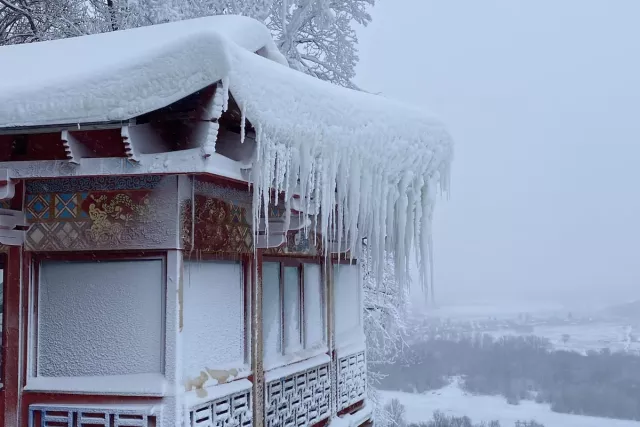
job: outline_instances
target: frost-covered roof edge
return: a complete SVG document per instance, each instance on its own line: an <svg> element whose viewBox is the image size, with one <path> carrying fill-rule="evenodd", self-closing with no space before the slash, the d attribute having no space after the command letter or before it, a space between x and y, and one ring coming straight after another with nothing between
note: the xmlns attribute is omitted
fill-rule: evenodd
<svg viewBox="0 0 640 427"><path fill-rule="evenodd" d="M268 29L258 21L246 17L225 15L203 18L79 37L27 44L0 47L0 63L12 65L0 68L0 128L13 128L98 122L124 121L166 106L219 81L229 74L230 68L228 48L233 46L262 55L277 63L287 63L276 47ZM68 66L54 66L63 58Z"/></svg>
<svg viewBox="0 0 640 427"><path fill-rule="evenodd" d="M453 155L452 139L442 123L422 110L380 97L335 86L290 69L276 47L267 28L252 19L230 16L219 16L76 38L0 48L0 61L11 63L11 68L0 68L0 128L55 124L125 120L168 105L220 80L237 101L244 116L255 126L257 134L257 154L251 177L254 187L254 219L256 223L268 203L272 188L285 194L288 202L294 193L300 196L306 212L320 211L317 223L325 241L355 249L366 236L373 248L373 266L382 277L385 249L394 253L398 278L403 282L410 252L416 252L423 283L430 281L432 259L431 221L437 192L448 190L450 165ZM61 57L77 57L76 68L50 67Z"/></svg>
<svg viewBox="0 0 640 427"><path fill-rule="evenodd" d="M299 195L305 212L320 212L316 222L324 240L324 246L349 248L356 254L364 237L368 238L373 248L373 266L378 278L382 278L385 250L394 254L397 280L404 285L409 266L409 256L412 251L416 253L423 286L432 282L433 263L431 222L437 193L448 192L453 151L453 140L442 122L420 109L377 96L336 86L291 69L283 67L240 49L233 49L228 87L246 117L256 128L257 153L251 179L254 185L254 223L266 212L274 187L275 194L284 193L287 202L293 194Z"/></svg>

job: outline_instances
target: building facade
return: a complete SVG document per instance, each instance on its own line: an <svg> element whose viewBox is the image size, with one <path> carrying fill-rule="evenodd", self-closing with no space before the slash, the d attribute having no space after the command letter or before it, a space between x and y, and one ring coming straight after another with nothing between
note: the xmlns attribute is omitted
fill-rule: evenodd
<svg viewBox="0 0 640 427"><path fill-rule="evenodd" d="M376 254L395 243L400 266L407 255L404 242L419 241L424 255L429 247L428 229L435 186L446 179L451 150L449 136L439 123L417 111L368 94L338 88L288 68L265 26L246 17L215 17L55 41L0 48L0 80L0 237L3 279L0 421L6 427L156 427L160 426L221 427L308 427L336 423L348 427L372 423L372 408L368 403L361 274L357 258L359 241L370 234Z"/></svg>

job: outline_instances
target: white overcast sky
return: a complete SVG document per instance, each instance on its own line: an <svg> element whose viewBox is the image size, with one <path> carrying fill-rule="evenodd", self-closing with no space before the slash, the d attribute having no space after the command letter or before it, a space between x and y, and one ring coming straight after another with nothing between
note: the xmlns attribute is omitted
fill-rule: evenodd
<svg viewBox="0 0 640 427"><path fill-rule="evenodd" d="M359 31L361 59L356 80L363 88L426 107L445 121L456 141L451 200L440 200L436 208L435 235L436 290L441 302L471 302L478 300L519 298L526 301L607 300L640 298L640 0L377 0L371 25Z"/></svg>

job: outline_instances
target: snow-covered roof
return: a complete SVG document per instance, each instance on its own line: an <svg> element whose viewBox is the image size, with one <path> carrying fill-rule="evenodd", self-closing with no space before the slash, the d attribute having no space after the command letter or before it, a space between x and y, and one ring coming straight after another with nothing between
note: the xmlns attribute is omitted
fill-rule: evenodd
<svg viewBox="0 0 640 427"><path fill-rule="evenodd" d="M168 105L217 81L229 74L229 42L248 51L256 52L260 50L271 59L285 63L274 44L269 30L256 20L239 16L215 16L114 32L35 43L0 47L0 128L114 121L126 120Z"/></svg>
<svg viewBox="0 0 640 427"><path fill-rule="evenodd" d="M267 202L273 187L287 194L286 201L295 194L306 212L321 212L316 223L327 242L356 250L366 235L373 249L373 263L381 278L385 247L395 252L397 272L401 275L408 269L408 256L412 248L418 253L423 278L429 273L431 246L431 217L437 190L447 189L453 147L451 139L441 122L419 109L378 96L336 86L288 68L284 59L278 52L267 28L257 21L235 16L212 17L71 39L0 48L0 64L11 64L0 68L0 128L38 125L123 120L166 106L222 79L225 93L230 92L245 116L255 128L257 148L251 179L254 185L254 219L258 224L261 202Z"/></svg>

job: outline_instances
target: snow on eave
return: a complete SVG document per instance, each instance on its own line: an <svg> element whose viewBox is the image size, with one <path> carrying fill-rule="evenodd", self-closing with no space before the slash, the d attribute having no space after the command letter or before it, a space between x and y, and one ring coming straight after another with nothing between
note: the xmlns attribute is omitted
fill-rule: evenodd
<svg viewBox="0 0 640 427"><path fill-rule="evenodd" d="M226 15L209 17L107 33L29 44L0 47L0 63L12 65L0 68L0 128L26 127L126 120L166 106L222 79L230 73L229 46L252 52L258 52L272 60L283 64L287 62L278 51L267 28L261 23L250 18Z"/></svg>
<svg viewBox="0 0 640 427"><path fill-rule="evenodd" d="M321 208L317 223L324 240L324 248L330 240L357 253L363 237L368 237L373 247L373 267L381 278L385 249L395 254L396 274L401 284L409 267L408 257L413 249L418 256L423 285L428 282L432 274L431 220L437 192L448 190L450 165L453 155L453 143L448 131L440 121L422 110L375 95L339 87L269 61L239 49L231 49L232 60L229 78L229 89L246 117L256 128L257 153L251 179L254 184L254 222L259 219L263 208L265 217L272 188L284 194L287 202L294 193L300 194L304 211L311 212Z"/></svg>

